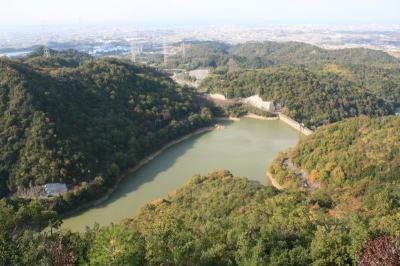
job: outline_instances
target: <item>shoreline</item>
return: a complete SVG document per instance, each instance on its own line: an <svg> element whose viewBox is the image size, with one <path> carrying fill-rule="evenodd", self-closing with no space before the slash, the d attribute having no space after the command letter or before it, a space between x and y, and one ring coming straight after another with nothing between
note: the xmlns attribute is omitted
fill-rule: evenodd
<svg viewBox="0 0 400 266"><path fill-rule="evenodd" d="M238 117L217 117L216 116L215 121L230 121L237 122L242 120Z"/></svg>
<svg viewBox="0 0 400 266"><path fill-rule="evenodd" d="M284 186L280 185L277 181L272 175L269 171L266 171L266 176L269 181L270 181L270 185L274 187L279 190L284 190L285 188Z"/></svg>
<svg viewBox="0 0 400 266"><path fill-rule="evenodd" d="M241 121L242 118L246 118L260 120L270 121L275 120L279 120L279 117L277 116L272 117L268 117L257 115L253 113L249 113L249 114L244 115L240 117L232 117L234 116L226 117L218 117L214 119L217 121L232 121L234 122Z"/></svg>
<svg viewBox="0 0 400 266"><path fill-rule="evenodd" d="M265 120L269 121L274 120L279 120L279 117L278 116L270 117L261 116L253 113L249 113L245 115L242 117L248 118L260 120Z"/></svg>
<svg viewBox="0 0 400 266"><path fill-rule="evenodd" d="M121 181L129 175L134 173L161 154L163 152L172 146L190 138L196 135L202 134L202 133L210 131L215 130L215 125L211 126L200 128L177 139L169 142L162 146L161 148L140 160L138 164L133 167L128 169L119 175L115 183L112 187L108 189L104 195L97 199L88 202L62 215L60 215L62 219L68 218L80 212L89 208L95 207L108 200L111 195L118 187Z"/></svg>

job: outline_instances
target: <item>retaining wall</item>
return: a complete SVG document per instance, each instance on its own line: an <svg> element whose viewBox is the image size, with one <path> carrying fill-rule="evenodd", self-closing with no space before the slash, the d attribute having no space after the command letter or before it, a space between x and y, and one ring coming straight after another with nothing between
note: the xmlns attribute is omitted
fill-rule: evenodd
<svg viewBox="0 0 400 266"><path fill-rule="evenodd" d="M288 124L290 126L301 132L301 133L305 135L309 135L313 133L313 131L305 127L301 126L302 125L291 118L279 112L278 113L279 119L284 122Z"/></svg>

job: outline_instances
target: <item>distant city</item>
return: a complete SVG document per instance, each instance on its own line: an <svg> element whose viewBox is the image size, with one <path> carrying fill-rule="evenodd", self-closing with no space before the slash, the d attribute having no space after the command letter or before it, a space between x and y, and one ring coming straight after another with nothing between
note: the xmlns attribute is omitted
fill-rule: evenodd
<svg viewBox="0 0 400 266"><path fill-rule="evenodd" d="M134 48L144 53L164 52L175 53L173 47L179 44L183 41L187 42L206 41L219 41L233 44L254 41L274 41L283 42L292 41L309 43L323 48L332 49L360 47L383 50L395 56L400 56L400 25L313 25L272 25L260 27L240 26L212 26L157 28L142 28L126 26L111 27L89 26L39 27L31 31L3 30L0 34L0 55L12 57L27 54L36 47L45 45L52 49L76 49L97 56L128 55Z"/></svg>

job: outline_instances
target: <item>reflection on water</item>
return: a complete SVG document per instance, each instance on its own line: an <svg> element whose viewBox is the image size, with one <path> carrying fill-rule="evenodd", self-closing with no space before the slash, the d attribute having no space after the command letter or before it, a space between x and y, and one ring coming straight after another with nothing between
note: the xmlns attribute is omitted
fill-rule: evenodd
<svg viewBox="0 0 400 266"><path fill-rule="evenodd" d="M81 231L86 226L92 226L96 221L103 226L112 222L116 223L125 218L134 216L145 203L158 198L165 197L167 193L175 190L186 183L189 178L196 174L206 174L214 170L227 169L237 176L244 176L267 185L265 171L267 166L278 152L295 145L300 137L299 133L282 122L278 121L267 121L248 119L244 119L239 122L227 124L224 130L207 132L184 141L170 148L138 171L126 177L108 200L99 206L94 207L64 221L63 227Z"/></svg>

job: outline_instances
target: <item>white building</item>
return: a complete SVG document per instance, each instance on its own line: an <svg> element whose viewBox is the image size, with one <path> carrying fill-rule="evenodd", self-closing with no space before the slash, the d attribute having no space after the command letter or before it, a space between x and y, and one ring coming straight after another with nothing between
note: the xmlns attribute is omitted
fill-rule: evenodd
<svg viewBox="0 0 400 266"><path fill-rule="evenodd" d="M62 183L48 183L50 184L46 184L43 186L46 193L48 197L53 196L57 196L68 191L66 184Z"/></svg>

